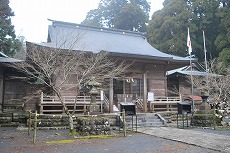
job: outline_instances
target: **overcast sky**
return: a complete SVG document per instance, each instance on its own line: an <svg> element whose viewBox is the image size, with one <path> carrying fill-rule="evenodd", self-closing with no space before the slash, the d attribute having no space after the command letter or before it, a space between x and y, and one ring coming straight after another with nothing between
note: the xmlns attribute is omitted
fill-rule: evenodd
<svg viewBox="0 0 230 153"><path fill-rule="evenodd" d="M25 36L26 41L35 42L46 42L48 31L48 25L51 24L47 19L51 19L60 21L76 23L81 23L85 18L88 11L92 9L96 9L100 0L64 0L66 1L60 0L10 0L10 6L15 15L12 19L12 23L15 27L15 29L17 36ZM151 10L150 17L153 12L162 8L162 2L165 0L151 0Z"/></svg>

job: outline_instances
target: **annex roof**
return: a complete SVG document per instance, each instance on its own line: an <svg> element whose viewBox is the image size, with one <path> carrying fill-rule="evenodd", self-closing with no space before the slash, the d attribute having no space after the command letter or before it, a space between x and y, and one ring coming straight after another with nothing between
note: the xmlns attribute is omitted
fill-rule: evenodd
<svg viewBox="0 0 230 153"><path fill-rule="evenodd" d="M190 64L189 66L185 66L180 68L168 71L166 73L167 76L175 74L176 74L180 73L178 74L188 75L203 76L208 76L206 75L213 76L220 76L220 75L212 73L210 73L206 72L204 68L200 65L198 63L194 64L193 62L192 69L191 68Z"/></svg>
<svg viewBox="0 0 230 153"><path fill-rule="evenodd" d="M59 21L49 20L52 21L52 25L49 25L48 32L48 39L47 43L39 43L38 45L49 47L61 48L63 49L80 50L89 51L95 53L102 51L106 51L113 55L118 56L122 56L142 58L153 59L158 59L168 61L183 62L188 64L190 59L186 58L172 55L164 53L156 49L150 45L145 37L142 33L122 30L97 27L93 27L84 25ZM197 59L191 59L195 61Z"/></svg>
<svg viewBox="0 0 230 153"><path fill-rule="evenodd" d="M8 56L1 52L0 53L0 63L8 63L17 62L21 62L21 60L16 59L8 57Z"/></svg>
<svg viewBox="0 0 230 153"><path fill-rule="evenodd" d="M186 75L192 75L190 74L194 75L201 76L205 76L208 74L206 73L208 72L202 71L193 67L193 68L191 71L190 66L186 66L184 67L183 67L176 69L168 71L167 71L166 75L171 75L177 73L183 74Z"/></svg>

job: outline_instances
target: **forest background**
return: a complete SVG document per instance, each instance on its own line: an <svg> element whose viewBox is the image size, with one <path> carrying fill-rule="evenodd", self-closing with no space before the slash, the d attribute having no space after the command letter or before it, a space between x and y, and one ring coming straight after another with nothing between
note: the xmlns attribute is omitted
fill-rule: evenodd
<svg viewBox="0 0 230 153"><path fill-rule="evenodd" d="M120 29L133 31L142 32L152 46L161 51L166 53L185 57L188 56L187 45L186 47L187 39L187 29L190 28L190 36L193 50L192 55L197 58L200 63L204 62L204 50L207 51L207 60L217 59L225 67L229 67L230 59L230 12L228 0L164 0L162 9L150 14L150 6L147 0L100 0L97 8L89 11L85 19L82 23L86 25L103 27ZM17 37L15 34L14 25L12 25L11 18L14 14L9 5L9 0L0 0L0 51L3 52L9 56L14 57L21 58L22 53L25 49L24 44L24 36ZM206 43L204 47L203 34L204 30Z"/></svg>

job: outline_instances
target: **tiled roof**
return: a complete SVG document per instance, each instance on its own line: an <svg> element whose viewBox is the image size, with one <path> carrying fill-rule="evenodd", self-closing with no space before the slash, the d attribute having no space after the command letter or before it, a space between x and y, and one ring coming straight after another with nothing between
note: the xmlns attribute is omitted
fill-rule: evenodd
<svg viewBox="0 0 230 153"><path fill-rule="evenodd" d="M60 48L65 49L78 50L91 51L89 52L97 53L101 51L107 51L111 54L124 56L141 58L154 59L159 59L169 61L174 61L188 63L189 65L189 58L180 57L164 53L156 49L149 44L143 34L138 32L134 32L122 30L105 28L86 26L84 25L64 22L51 20L54 23L51 25L49 25L48 34L48 43L40 43L39 45L50 47Z"/></svg>

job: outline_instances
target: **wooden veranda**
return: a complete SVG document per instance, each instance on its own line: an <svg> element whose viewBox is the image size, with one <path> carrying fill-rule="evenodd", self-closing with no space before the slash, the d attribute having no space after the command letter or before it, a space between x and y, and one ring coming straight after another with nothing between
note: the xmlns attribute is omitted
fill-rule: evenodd
<svg viewBox="0 0 230 153"><path fill-rule="evenodd" d="M155 97L154 101L149 101L148 104L148 112L171 111L177 111L177 103L181 101L181 97ZM74 113L87 113L91 104L91 100L90 96L78 96L77 98L74 96L63 96L63 101L71 113L74 111ZM57 96L44 96L42 92L41 96L41 100L39 104L40 115L41 114L60 114L65 113L63 109L63 106L60 100ZM98 107L101 113L108 112L109 106L109 101L107 97L105 95L102 99L99 95L96 98L96 104ZM133 100L129 98L128 102L134 103L138 112L143 112L144 108L143 99L137 98ZM115 104L112 108L117 107L119 111L119 108L120 102L118 102L116 106ZM131 97L131 95L119 95L122 97Z"/></svg>

